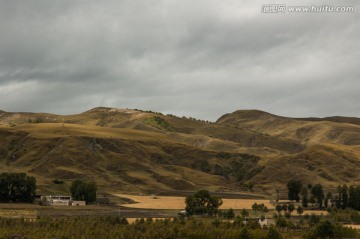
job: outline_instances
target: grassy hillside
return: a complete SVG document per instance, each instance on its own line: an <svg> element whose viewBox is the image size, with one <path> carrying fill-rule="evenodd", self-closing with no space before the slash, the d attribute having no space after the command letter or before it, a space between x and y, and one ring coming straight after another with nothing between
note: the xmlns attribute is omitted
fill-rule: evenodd
<svg viewBox="0 0 360 239"><path fill-rule="evenodd" d="M341 123L347 123L356 125L360 125L360 118L352 117L351 117L333 116L332 117L316 118L298 118L299 120L308 121L327 121Z"/></svg>
<svg viewBox="0 0 360 239"><path fill-rule="evenodd" d="M24 171L37 177L40 190L45 191L62 193L66 192L71 181L78 178L97 181L101 193L153 193L196 190L205 188L214 191L241 191L250 189L263 194L274 194L276 188L282 188L289 178L298 178L306 182L320 182L327 186L335 186L340 183L360 183L360 127L354 124L325 121L311 121L286 118L259 111L238 111L223 116L215 123L195 119L138 110L105 108L100 107L76 115L62 116L43 113L16 113L0 112L0 171ZM54 183L55 178L64 184Z"/></svg>
<svg viewBox="0 0 360 239"><path fill-rule="evenodd" d="M247 129L260 133L278 137L283 137L304 144L332 143L346 145L360 145L360 126L354 124L325 121L309 121L287 118L273 115L265 112L252 110L244 110L242 111L237 111L231 114L228 114L223 116L217 120L218 124Z"/></svg>

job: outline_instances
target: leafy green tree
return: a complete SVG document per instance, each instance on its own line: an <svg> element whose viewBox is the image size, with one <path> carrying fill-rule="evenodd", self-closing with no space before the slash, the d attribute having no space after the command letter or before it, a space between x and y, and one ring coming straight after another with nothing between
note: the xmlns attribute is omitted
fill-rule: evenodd
<svg viewBox="0 0 360 239"><path fill-rule="evenodd" d="M218 212L219 207L221 206L223 202L220 198L215 196L211 196L209 192L206 190L201 190L199 191L193 195L187 196L185 199L186 207L185 209L188 215L199 215L203 214L212 215L219 213Z"/></svg>
<svg viewBox="0 0 360 239"><path fill-rule="evenodd" d="M304 187L301 188L301 192L300 192L302 199L302 206L306 208L307 206L308 208L308 191L307 187L302 186Z"/></svg>
<svg viewBox="0 0 360 239"><path fill-rule="evenodd" d="M349 197L348 192L348 188L346 184L344 184L341 188L341 192L342 204L342 208L344 209L348 207L349 201L348 202Z"/></svg>
<svg viewBox="0 0 360 239"><path fill-rule="evenodd" d="M290 213L291 214L295 209L295 208L294 204L289 204L288 206L288 210Z"/></svg>
<svg viewBox="0 0 360 239"><path fill-rule="evenodd" d="M312 226L313 226L319 223L320 221L320 217L316 215L312 214L309 216L309 225Z"/></svg>
<svg viewBox="0 0 360 239"><path fill-rule="evenodd" d="M23 202L30 203L34 201L36 195L35 190L36 192L36 181L35 177L28 176L24 173L0 173L0 202Z"/></svg>
<svg viewBox="0 0 360 239"><path fill-rule="evenodd" d="M73 181L70 187L70 190L72 198L76 200L83 200L87 203L95 202L96 200L96 195L97 187L95 181L85 182L81 180L76 180L74 181Z"/></svg>
<svg viewBox="0 0 360 239"><path fill-rule="evenodd" d="M338 195L334 197L336 197L336 206L339 210L342 206L342 189L341 185L338 185L337 189Z"/></svg>
<svg viewBox="0 0 360 239"><path fill-rule="evenodd" d="M323 188L321 184L317 184L312 187L311 192L313 196L316 200L316 201L319 205L320 209L321 208L323 204L324 196Z"/></svg>
<svg viewBox="0 0 360 239"><path fill-rule="evenodd" d="M301 190L302 186L302 185L301 181L292 179L287 183L288 193L288 198L289 200L299 202L300 199L299 194Z"/></svg>
<svg viewBox="0 0 360 239"><path fill-rule="evenodd" d="M235 216L234 210L231 208L227 210L222 213L222 216L227 219L233 219Z"/></svg>
<svg viewBox="0 0 360 239"><path fill-rule="evenodd" d="M259 207L259 205L255 202L252 206L252 210L254 211L258 211Z"/></svg>
<svg viewBox="0 0 360 239"><path fill-rule="evenodd" d="M95 202L96 200L97 185L96 184L94 181L89 181L91 182L86 183L85 187L86 197L85 201L88 202Z"/></svg>
<svg viewBox="0 0 360 239"><path fill-rule="evenodd" d="M276 218L276 226L279 228L284 228L288 226L288 222L287 222L286 218L280 215Z"/></svg>
<svg viewBox="0 0 360 239"><path fill-rule="evenodd" d="M241 215L244 219L245 218L249 216L249 212L245 209L242 209L241 211Z"/></svg>
<svg viewBox="0 0 360 239"><path fill-rule="evenodd" d="M328 192L325 197L324 204L324 205L327 209L329 207L328 203L329 205L329 201L331 201L333 197L332 198L332 193L330 192Z"/></svg>
<svg viewBox="0 0 360 239"><path fill-rule="evenodd" d="M334 226L327 220L320 223L319 224L316 229L316 234L318 238L333 238L334 236Z"/></svg>
<svg viewBox="0 0 360 239"><path fill-rule="evenodd" d="M281 213L282 209L282 206L279 204L277 204L275 208L278 213Z"/></svg>
<svg viewBox="0 0 360 239"><path fill-rule="evenodd" d="M275 228L271 226L268 230L266 237L266 239L282 239L282 237L279 231Z"/></svg>
<svg viewBox="0 0 360 239"><path fill-rule="evenodd" d="M300 206L298 206L296 210L297 212L297 214L301 215L304 211L302 207Z"/></svg>
<svg viewBox="0 0 360 239"><path fill-rule="evenodd" d="M351 186L349 189L349 207L350 207L356 210L360 210L360 186L354 187L356 186Z"/></svg>
<svg viewBox="0 0 360 239"><path fill-rule="evenodd" d="M243 227L240 232L239 237L239 239L251 239L251 236L247 228L245 227Z"/></svg>

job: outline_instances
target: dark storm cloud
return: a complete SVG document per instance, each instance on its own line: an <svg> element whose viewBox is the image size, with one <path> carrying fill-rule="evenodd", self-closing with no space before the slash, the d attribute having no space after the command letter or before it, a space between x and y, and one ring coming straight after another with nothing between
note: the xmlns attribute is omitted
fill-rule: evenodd
<svg viewBox="0 0 360 239"><path fill-rule="evenodd" d="M185 1L124 1L0 1L0 108L9 111L43 111L68 114L83 111L96 106L105 106L147 109L214 120L222 114L243 108L254 108L290 116L313 116L346 115L359 116L359 69L360 47L357 42L360 36L359 7L357 1L290 1L295 5L315 4L356 5L355 13L300 13L266 14L260 12L263 1L217 1L213 0Z"/></svg>

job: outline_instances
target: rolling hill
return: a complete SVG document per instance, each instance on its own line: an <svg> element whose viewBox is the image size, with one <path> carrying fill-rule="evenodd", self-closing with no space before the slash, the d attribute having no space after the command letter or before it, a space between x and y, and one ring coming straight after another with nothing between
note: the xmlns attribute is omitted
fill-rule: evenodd
<svg viewBox="0 0 360 239"><path fill-rule="evenodd" d="M205 188L214 191L240 191L252 189L256 192L269 195L274 194L275 188L283 188L289 178L298 178L306 182L318 182L333 188L340 183L360 184L360 126L356 124L357 118L329 120L328 118L321 120L286 118L255 110L243 110L224 115L215 122L210 122L147 111L99 107L79 114L65 116L43 113L15 113L0 111L0 171L21 171L36 176L40 190L46 192L66 192L71 181L77 178L97 181L100 193L156 193L174 191L191 191Z"/></svg>

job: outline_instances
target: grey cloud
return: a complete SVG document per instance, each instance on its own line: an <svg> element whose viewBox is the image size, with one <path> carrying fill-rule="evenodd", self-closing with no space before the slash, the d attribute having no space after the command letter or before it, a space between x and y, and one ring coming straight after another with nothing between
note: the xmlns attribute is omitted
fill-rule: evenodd
<svg viewBox="0 0 360 239"><path fill-rule="evenodd" d="M33 0L29 1L0 1L0 109L12 111L46 111L65 114L78 112L100 105L124 108L134 108L147 109L214 120L222 114L241 108L255 108L289 116L310 116L345 115L360 116L358 92L360 72L358 66L360 47L357 43L360 30L359 9L354 13L306 13L264 14L260 12L263 1L134 1L52 1ZM357 2L349 1L340 5L350 4L359 6ZM296 5L306 4L304 1L291 1Z"/></svg>

